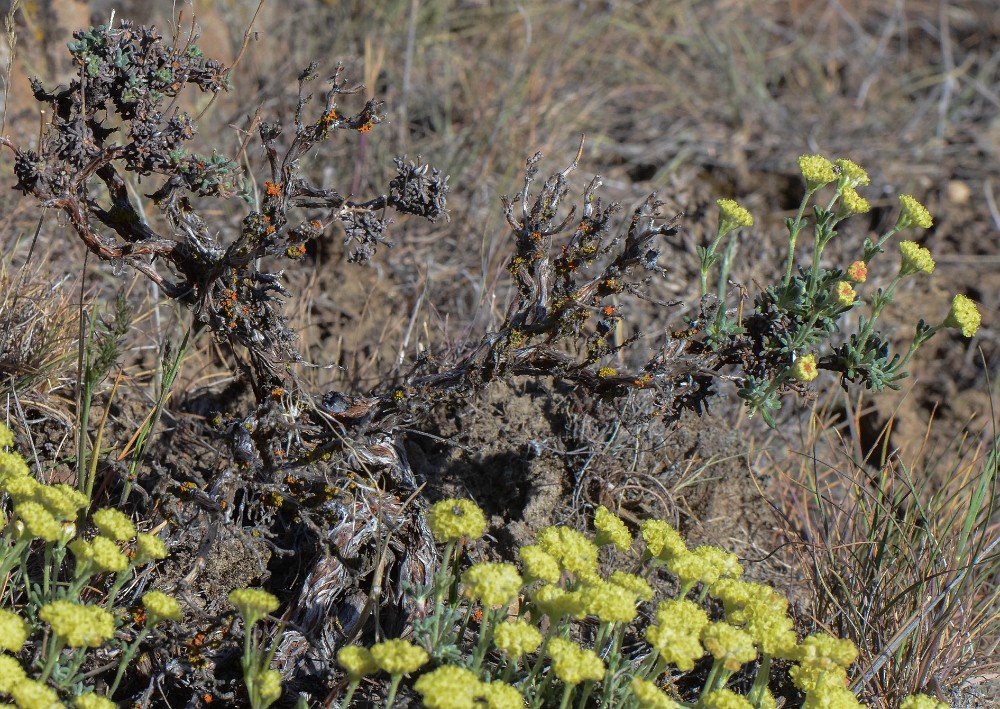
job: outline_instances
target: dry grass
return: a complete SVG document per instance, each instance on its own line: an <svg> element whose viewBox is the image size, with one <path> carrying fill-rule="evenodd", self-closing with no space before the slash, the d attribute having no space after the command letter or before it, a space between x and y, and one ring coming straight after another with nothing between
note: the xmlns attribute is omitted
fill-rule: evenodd
<svg viewBox="0 0 1000 709"><path fill-rule="evenodd" d="M759 241L732 274L742 284L767 283L782 257L779 228L797 184L793 159L804 151L846 155L873 168L873 205L886 208L898 192L913 192L941 217L930 246L944 253L940 289L955 290L976 276L986 319L984 368L966 360L958 373L969 389L990 390L982 375L998 362L996 333L989 327L1000 303L1000 278L993 272L998 215L991 194L998 175L996 13L989 0L956 3L801 0L770 2L581 3L529 1L521 4L403 0L349 3L275 2L265 7L255 40L234 80L240 91L212 108L202 137L232 153L256 108L287 110L297 71L315 58L346 63L352 75L385 99L391 122L375 139L333 146L323 160L308 167L324 182L362 192L383 180L393 154L419 154L453 176L452 224L431 234L414 223L397 224L396 248L364 274L345 264L340 246L328 246L297 284L293 316L312 367L303 376L311 385L364 393L398 365L400 354L447 350L497 321L506 300L503 264L509 252L497 194L515 192L524 158L539 149L557 163L569 163L581 132L589 137L580 188L590 172L603 173L609 196L632 207L653 189L687 219L669 279L653 285L658 298L694 297L693 245L701 241L714 197L739 196L760 218ZM912 689L940 687L945 695L997 670L988 660L998 643L996 468L996 433L987 430L984 443L956 437L964 422L943 420L928 430L928 445L954 444L946 463L936 465L910 449L869 457L860 412L847 413L846 425L821 409L804 428L801 464L773 493L798 537L817 583L816 623L859 640L863 652L856 687L885 706ZM59 384L75 364L77 320L71 282L51 283L67 256L52 250L64 233L47 223L31 268L0 271L0 371L20 398L64 421L73 419ZM198 12L208 40L235 53L249 18L247 4L218 2ZM181 381L189 395L228 376L224 354L205 345L192 351L194 373ZM26 136L38 131L32 102L12 103L5 124ZM167 339L145 288L136 309L150 315L142 340L151 348ZM681 326L684 308L668 312L651 308L642 317L648 332ZM5 233L12 234L31 216L20 207L6 210ZM951 180L969 185L973 197L957 203L945 189ZM782 458L764 466L788 469ZM32 52L26 35L17 50Z"/></svg>

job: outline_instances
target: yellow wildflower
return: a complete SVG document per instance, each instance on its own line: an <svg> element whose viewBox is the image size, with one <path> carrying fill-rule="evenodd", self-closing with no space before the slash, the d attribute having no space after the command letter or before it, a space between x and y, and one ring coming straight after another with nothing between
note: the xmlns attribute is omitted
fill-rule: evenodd
<svg viewBox="0 0 1000 709"><path fill-rule="evenodd" d="M828 687L818 692L807 693L802 709L867 709L867 706L858 701L854 694L844 687Z"/></svg>
<svg viewBox="0 0 1000 709"><path fill-rule="evenodd" d="M65 600L57 600L43 606L39 612L39 618L50 625L54 633L58 636L70 647L97 647L114 636L114 619L110 613L99 607L75 603Z"/></svg>
<svg viewBox="0 0 1000 709"><path fill-rule="evenodd" d="M844 688L848 681L846 671L843 667L836 665L826 669L810 665L796 665L789 669L789 674L795 686L808 694L822 694Z"/></svg>
<svg viewBox="0 0 1000 709"><path fill-rule="evenodd" d="M586 614L597 616L603 623L630 623L636 616L638 599L635 593L621 586L597 579L594 583L588 583L580 592Z"/></svg>
<svg viewBox="0 0 1000 709"><path fill-rule="evenodd" d="M254 686L260 700L267 706L275 702L281 697L282 691L281 683L282 679L282 675L278 670L270 669L266 669L257 673L254 680Z"/></svg>
<svg viewBox="0 0 1000 709"><path fill-rule="evenodd" d="M581 533L563 526L551 526L540 530L535 536L541 548L557 560L563 569L575 574L596 574L598 547Z"/></svg>
<svg viewBox="0 0 1000 709"><path fill-rule="evenodd" d="M128 559L121 551L117 543L103 536L97 536L92 540L91 545L93 552L93 562L96 567L105 572L120 572L125 570L128 566Z"/></svg>
<svg viewBox="0 0 1000 709"><path fill-rule="evenodd" d="M20 652L28 636L28 627L24 620L17 614L11 611L4 609L0 609L0 649L8 650L14 653Z"/></svg>
<svg viewBox="0 0 1000 709"><path fill-rule="evenodd" d="M181 615L181 610L178 601L173 597L159 591L151 591L143 595L142 599L142 603L147 613L149 626L155 625L162 620L180 621Z"/></svg>
<svg viewBox="0 0 1000 709"><path fill-rule="evenodd" d="M532 600L544 614L555 620L567 615L578 619L584 616L584 604L579 592L569 592L558 586L551 584L545 584L532 593Z"/></svg>
<svg viewBox="0 0 1000 709"><path fill-rule="evenodd" d="M10 693L19 709L65 709L65 705L58 700L58 695L54 690L42 683L28 679L24 679L13 686Z"/></svg>
<svg viewBox="0 0 1000 709"><path fill-rule="evenodd" d="M930 228L933 224L933 219L929 212L923 205L910 195L900 195L899 199L902 206L902 210L896 225L897 230L902 230L914 227L925 229Z"/></svg>
<svg viewBox="0 0 1000 709"><path fill-rule="evenodd" d="M6 654L0 654L0 692L9 694L14 686L27 678L26 673L19 661L15 658Z"/></svg>
<svg viewBox="0 0 1000 709"><path fill-rule="evenodd" d="M900 709L949 709L947 704L925 694L911 695L904 699L900 706Z"/></svg>
<svg viewBox="0 0 1000 709"><path fill-rule="evenodd" d="M632 692L638 703L638 709L680 709L681 705L672 699L659 689L654 683L637 677L633 679L631 686Z"/></svg>
<svg viewBox="0 0 1000 709"><path fill-rule="evenodd" d="M391 675L400 675L414 672L429 661L429 654L424 650L403 639L397 638L378 643L371 648L371 654L378 667Z"/></svg>
<svg viewBox="0 0 1000 709"><path fill-rule="evenodd" d="M694 666L694 662L704 656L704 649L700 642L700 633L709 622L707 613L693 602L685 600L672 600L660 603L654 617L655 623L647 627L645 634L647 641L658 650L664 661L676 665L681 671L690 671Z"/></svg>
<svg viewBox="0 0 1000 709"><path fill-rule="evenodd" d="M614 571L609 578L610 583L623 587L631 591L642 601L649 601L653 596L653 590L649 583L641 577L621 571Z"/></svg>
<svg viewBox="0 0 1000 709"><path fill-rule="evenodd" d="M667 562L667 568L679 578L683 587L689 588L699 581L709 585L714 583L722 576L738 576L742 574L742 568L739 564L736 556L709 545L704 545L691 552L676 555Z"/></svg>
<svg viewBox="0 0 1000 709"><path fill-rule="evenodd" d="M525 545L518 550L524 566L524 582L529 584L537 580L541 580L553 583L559 580L561 571L557 560L537 545Z"/></svg>
<svg viewBox="0 0 1000 709"><path fill-rule="evenodd" d="M845 186L840 194L841 204L844 210L848 214L863 214L869 212L871 207L870 203L859 194L853 187Z"/></svg>
<svg viewBox="0 0 1000 709"><path fill-rule="evenodd" d="M846 669L857 659L858 649L851 640L837 638L826 634L815 634L807 637L795 650L793 659L804 665L812 666L822 669L829 669L836 665Z"/></svg>
<svg viewBox="0 0 1000 709"><path fill-rule="evenodd" d="M476 699L481 693L483 684L471 670L453 666L443 666L421 676L414 684L414 689L422 695L424 706L428 709L476 709Z"/></svg>
<svg viewBox="0 0 1000 709"><path fill-rule="evenodd" d="M112 701L106 697L97 694L93 692L90 692L77 697L73 700L75 709L117 709L117 705Z"/></svg>
<svg viewBox="0 0 1000 709"><path fill-rule="evenodd" d="M920 246L914 242L905 240L900 243L902 257L899 276L905 276L921 272L929 274L933 273L935 267L935 263L928 249Z"/></svg>
<svg viewBox="0 0 1000 709"><path fill-rule="evenodd" d="M627 551L632 545L632 536L624 523L620 518L609 511L605 506L601 505L596 512L594 522L596 533L595 543L599 546L614 544L620 551Z"/></svg>
<svg viewBox="0 0 1000 709"><path fill-rule="evenodd" d="M807 156L803 155L798 158L798 163L803 176L807 185L807 189L812 193L821 187L837 179L837 175L832 162L828 159L820 155L815 155Z"/></svg>
<svg viewBox="0 0 1000 709"><path fill-rule="evenodd" d="M687 546L679 532L667 522L659 520L647 520L640 526L640 532L650 554L664 561L683 553L687 552Z"/></svg>
<svg viewBox="0 0 1000 709"><path fill-rule="evenodd" d="M698 703L699 709L755 709L748 699L728 689L719 689L708 693L702 697Z"/></svg>
<svg viewBox="0 0 1000 709"><path fill-rule="evenodd" d="M965 295L959 294L954 296L950 311L941 326L959 329L965 337L973 337L981 324L981 316L975 303Z"/></svg>
<svg viewBox="0 0 1000 709"><path fill-rule="evenodd" d="M0 448L13 447L14 445L14 435L10 428L0 421Z"/></svg>
<svg viewBox="0 0 1000 709"><path fill-rule="evenodd" d="M707 626L702 630L701 639L703 645L715 659L721 661L725 669L736 672L744 665L756 659L757 654L752 637L748 633L725 622L716 622Z"/></svg>
<svg viewBox="0 0 1000 709"><path fill-rule="evenodd" d="M815 356L811 354L808 354L797 357L791 369L791 376L797 381L805 383L811 382L818 377L818 368L816 362Z"/></svg>
<svg viewBox="0 0 1000 709"><path fill-rule="evenodd" d="M10 477L19 477L26 478L30 477L30 469L20 454L3 450L0 447L0 480Z"/></svg>
<svg viewBox="0 0 1000 709"><path fill-rule="evenodd" d="M379 668L370 650L358 645L349 645L341 648L337 654L337 662L348 674L350 680L357 680L363 677L377 672Z"/></svg>
<svg viewBox="0 0 1000 709"><path fill-rule="evenodd" d="M60 539L62 527L52 514L39 503L29 500L17 504L14 509L14 513L22 520L28 533L33 537L39 538L47 542L54 542Z"/></svg>
<svg viewBox="0 0 1000 709"><path fill-rule="evenodd" d="M144 533L140 533L136 535L134 560L136 564L142 564L151 560L160 560L166 558L167 552L165 543L158 537L154 535Z"/></svg>
<svg viewBox="0 0 1000 709"><path fill-rule="evenodd" d="M101 535L116 541L125 541L132 538L136 533L135 526L127 516L119 510L111 508L103 508L95 511L92 518Z"/></svg>
<svg viewBox="0 0 1000 709"><path fill-rule="evenodd" d="M3 481L3 489L10 497L12 502L16 504L29 501L34 502L37 490L41 485L29 474L25 475L16 474L6 476Z"/></svg>
<svg viewBox="0 0 1000 709"><path fill-rule="evenodd" d="M603 678L605 670L604 661L592 650L584 649L572 642L558 637L550 639L548 646L548 655L553 661L552 668L557 678L570 685L576 685L586 680L597 681Z"/></svg>
<svg viewBox="0 0 1000 709"><path fill-rule="evenodd" d="M524 705L524 698L517 688L500 681L495 681L482 685L479 696L486 700L486 709L521 709Z"/></svg>
<svg viewBox="0 0 1000 709"><path fill-rule="evenodd" d="M725 234L737 228L744 227L751 227L754 223L754 219L751 213L732 199L719 199L717 202L720 214L720 219L719 234Z"/></svg>
<svg viewBox="0 0 1000 709"><path fill-rule="evenodd" d="M55 485L39 485L35 490L34 499L41 504L59 521L67 521L75 518L77 512L88 505L89 501L85 495L74 488L64 484Z"/></svg>
<svg viewBox="0 0 1000 709"><path fill-rule="evenodd" d="M228 599L238 610L243 617L245 623L248 628L266 615L275 612L279 606L279 601L275 596L260 588L239 588L230 592Z"/></svg>
<svg viewBox="0 0 1000 709"><path fill-rule="evenodd" d="M841 179L846 184L852 187L867 186L870 184L870 178L865 170L851 160L844 158L840 158L834 162L841 170Z"/></svg>
<svg viewBox="0 0 1000 709"><path fill-rule="evenodd" d="M516 598L521 588L523 581L515 566L505 563L483 562L472 566L462 574L461 579L463 586L463 595L469 598L477 599L485 606L496 608L506 605Z"/></svg>
<svg viewBox="0 0 1000 709"><path fill-rule="evenodd" d="M857 298L857 294L850 281L845 280L837 282L834 287L835 295L838 302L841 306L847 308L854 304Z"/></svg>
<svg viewBox="0 0 1000 709"><path fill-rule="evenodd" d="M443 543L466 537L470 539L478 539L484 534L487 526L484 514L480 508L472 501L463 499L445 499L434 504L428 513L427 519L430 530L437 541Z"/></svg>
<svg viewBox="0 0 1000 709"><path fill-rule="evenodd" d="M862 283L866 281L868 269L866 263L862 260L855 261L848 267L846 272L849 278L856 283Z"/></svg>
<svg viewBox="0 0 1000 709"><path fill-rule="evenodd" d="M543 639L539 630L532 625L522 620L515 620L497 624L494 630L494 644L509 657L516 659L524 655L534 652L538 649Z"/></svg>

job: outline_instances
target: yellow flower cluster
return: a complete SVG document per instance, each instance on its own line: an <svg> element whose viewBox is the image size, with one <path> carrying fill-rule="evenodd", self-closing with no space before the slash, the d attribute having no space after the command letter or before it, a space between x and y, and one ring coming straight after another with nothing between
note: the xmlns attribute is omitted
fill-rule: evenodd
<svg viewBox="0 0 1000 709"><path fill-rule="evenodd" d="M869 212L871 208L870 203L857 192L855 188L851 187L844 187L840 193L841 203L847 214L863 214Z"/></svg>
<svg viewBox="0 0 1000 709"><path fill-rule="evenodd" d="M476 709L483 707L490 709L522 709L525 700L517 689L503 682L495 681L487 683L479 680L475 673L467 669L451 666L443 666L421 676L413 686L422 695L423 705L429 709ZM485 704L476 701L480 699L485 700Z"/></svg>
<svg viewBox="0 0 1000 709"><path fill-rule="evenodd" d="M698 705L699 709L754 709L753 705L745 698L728 689L719 689L708 693L700 700Z"/></svg>
<svg viewBox="0 0 1000 709"><path fill-rule="evenodd" d="M65 600L58 600L42 606L39 612L39 618L50 625L53 631L68 647L98 647L114 636L114 619L110 612L96 606L80 604Z"/></svg>
<svg viewBox="0 0 1000 709"><path fill-rule="evenodd" d="M973 337L981 324L981 316L977 307L973 301L965 295L959 294L954 296L951 308L941 326L959 329L965 337Z"/></svg>
<svg viewBox="0 0 1000 709"><path fill-rule="evenodd" d="M814 354L807 354L797 357L791 369L792 378L800 382L807 383L812 381L818 377L818 368Z"/></svg>
<svg viewBox="0 0 1000 709"><path fill-rule="evenodd" d="M98 695L95 693L91 692L79 696L74 699L74 707L77 709L117 709L117 705L109 699L103 696Z"/></svg>
<svg viewBox="0 0 1000 709"><path fill-rule="evenodd" d="M556 676L566 684L575 685L585 681L599 681L604 677L605 667L603 660L592 650L582 648L571 641L560 638L552 638L548 645L548 655L553 661L552 667Z"/></svg>
<svg viewBox="0 0 1000 709"><path fill-rule="evenodd" d="M538 580L554 583L559 580L561 573L558 561L537 545L525 545L520 548L518 552L524 567L524 578L526 585Z"/></svg>
<svg viewBox="0 0 1000 709"><path fill-rule="evenodd" d="M824 156L818 155L802 156L797 159L802 174L807 184L807 188L811 192L838 179L834 164Z"/></svg>
<svg viewBox="0 0 1000 709"><path fill-rule="evenodd" d="M14 653L20 652L28 636L28 627L24 620L16 613L4 609L0 609L0 649L8 650Z"/></svg>
<svg viewBox="0 0 1000 709"><path fill-rule="evenodd" d="M933 224L933 220L931 215L927 209L911 195L900 195L899 199L901 203L902 209L901 213L897 221L896 229L901 230L915 227L925 229L930 228Z"/></svg>
<svg viewBox="0 0 1000 709"><path fill-rule="evenodd" d="M694 663L704 655L704 649L700 640L702 630L709 624L708 614L694 602L686 600L672 600L659 603L654 618L654 623L647 627L645 634L647 641L658 651L665 662L675 665L683 671L689 671L694 668Z"/></svg>
<svg viewBox="0 0 1000 709"><path fill-rule="evenodd" d="M836 298L838 302L841 306L846 308L852 306L855 302L857 298L857 293L850 281L843 280L837 282L834 287Z"/></svg>
<svg viewBox="0 0 1000 709"><path fill-rule="evenodd" d="M337 662L348 674L349 678L354 681L378 671L379 667L369 649L357 645L348 645L340 649L337 654Z"/></svg>
<svg viewBox="0 0 1000 709"><path fill-rule="evenodd" d="M609 511L605 506L600 505L595 513L594 526L596 531L595 542L598 546L614 545L621 551L627 551L632 545L632 536L625 524L620 518Z"/></svg>
<svg viewBox="0 0 1000 709"><path fill-rule="evenodd" d="M659 690L655 684L637 677L633 679L631 687L634 696L638 703L639 709L681 709L681 705Z"/></svg>
<svg viewBox="0 0 1000 709"><path fill-rule="evenodd" d="M465 537L472 539L478 539L485 533L486 527L485 517L481 509L472 501L459 499L445 499L434 504L428 513L427 520L430 530L437 541L443 543L456 540Z"/></svg>
<svg viewBox="0 0 1000 709"><path fill-rule="evenodd" d="M753 639L747 632L725 622L710 623L701 633L701 641L706 650L717 660L721 662L724 668L732 672L738 671L742 666L756 659L757 653Z"/></svg>
<svg viewBox="0 0 1000 709"><path fill-rule="evenodd" d="M683 538L677 530L667 522L660 520L647 520L640 526L640 532L649 553L654 557L662 561L668 561L673 557L687 552L687 546Z"/></svg>
<svg viewBox="0 0 1000 709"><path fill-rule="evenodd" d="M240 588L230 592L228 599L240 612L248 628L266 615L274 612L279 606L279 601L275 596L260 588Z"/></svg>
<svg viewBox="0 0 1000 709"><path fill-rule="evenodd" d="M920 246L912 241L905 240L899 243L902 256L901 264L899 273L900 277L922 272L929 274L933 273L935 267L935 263L928 249Z"/></svg>
<svg viewBox="0 0 1000 709"><path fill-rule="evenodd" d="M597 616L604 623L629 623L636 617L639 598L635 592L617 584L597 579L588 583L581 589L580 594L585 614Z"/></svg>
<svg viewBox="0 0 1000 709"><path fill-rule="evenodd" d="M495 629L493 641L497 648L504 652L507 656L515 659L534 652L538 649L543 639L539 630L523 620L515 620L498 624Z"/></svg>
<svg viewBox="0 0 1000 709"><path fill-rule="evenodd" d="M541 530L535 535L540 547L557 561L562 569L577 575L589 576L596 575L598 547L583 534L575 530L564 527L550 526Z"/></svg>
<svg viewBox="0 0 1000 709"><path fill-rule="evenodd" d="M103 536L116 541L126 541L132 538L136 533L135 526L127 516L119 510L111 508L102 508L93 513L93 521Z"/></svg>
<svg viewBox="0 0 1000 709"><path fill-rule="evenodd" d="M724 576L729 577L737 577L743 574L743 570L735 555L710 545L704 545L691 552L678 553L667 561L667 568L678 577L683 588L688 588L699 582L709 585L714 583Z"/></svg>
<svg viewBox="0 0 1000 709"><path fill-rule="evenodd" d="M720 213L720 218L719 235L725 234L737 228L744 227L751 227L754 223L754 219L751 213L732 199L718 199L717 203Z"/></svg>
<svg viewBox="0 0 1000 709"><path fill-rule="evenodd" d="M947 704L931 697L927 695L918 694L907 697L900 705L900 709L949 709Z"/></svg>
<svg viewBox="0 0 1000 709"><path fill-rule="evenodd" d="M426 651L405 640L397 638L378 643L371 648L371 655L377 667L391 675L410 674L426 664L430 658Z"/></svg>
<svg viewBox="0 0 1000 709"><path fill-rule="evenodd" d="M281 671L270 669L263 669L255 675L253 684L257 695L263 706L268 706L276 701L281 697L282 691L281 683L282 679Z"/></svg>
<svg viewBox="0 0 1000 709"><path fill-rule="evenodd" d="M863 260L856 260L847 269L846 273L851 280L856 283L862 283L866 281L868 272L867 265Z"/></svg>
<svg viewBox="0 0 1000 709"><path fill-rule="evenodd" d="M843 158L835 160L835 165L841 169L841 180L848 186L854 188L861 186L868 186L870 183L870 179L866 171L858 165L849 159Z"/></svg>
<svg viewBox="0 0 1000 709"><path fill-rule="evenodd" d="M180 621L181 615L181 610L178 601L173 597L159 591L151 591L143 595L142 599L142 603L147 613L149 626L155 625L162 620Z"/></svg>
<svg viewBox="0 0 1000 709"><path fill-rule="evenodd" d="M463 593L466 597L479 600L485 607L498 608L506 605L516 598L524 581L514 565L505 563L484 562L472 566L462 574Z"/></svg>

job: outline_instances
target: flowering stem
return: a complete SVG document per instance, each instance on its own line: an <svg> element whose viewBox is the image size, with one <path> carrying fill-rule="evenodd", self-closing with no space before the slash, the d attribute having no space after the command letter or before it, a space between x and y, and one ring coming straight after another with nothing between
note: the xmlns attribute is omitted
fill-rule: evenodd
<svg viewBox="0 0 1000 709"><path fill-rule="evenodd" d="M720 229L715 238L712 244L708 249L701 251L700 275L701 285L701 294L703 298L707 293L707 279L709 271L716 260L715 253L720 242L723 237L727 232L723 232L720 224Z"/></svg>
<svg viewBox="0 0 1000 709"><path fill-rule="evenodd" d="M77 672L87 657L86 648L78 648L75 652L71 663L68 670L60 681L56 681L56 685L61 688L65 688L74 682L77 678Z"/></svg>
<svg viewBox="0 0 1000 709"><path fill-rule="evenodd" d="M725 311L724 305L725 301L726 287L731 266L737 248L738 242L736 238L732 238L727 245L723 257L719 280L718 291L718 297L722 305L719 311Z"/></svg>
<svg viewBox="0 0 1000 709"><path fill-rule="evenodd" d="M399 685L402 678L402 674L393 674L391 677L391 681L389 691L386 700L385 709L390 709L393 705L398 688Z"/></svg>
<svg viewBox="0 0 1000 709"><path fill-rule="evenodd" d="M38 682L45 683L58 663L58 657L65 645L65 639L55 634L52 639L52 644L42 672L38 679Z"/></svg>
<svg viewBox="0 0 1000 709"><path fill-rule="evenodd" d="M718 689L721 684L723 664L721 660L715 660L703 687L700 697L704 698L709 693Z"/></svg>
<svg viewBox="0 0 1000 709"><path fill-rule="evenodd" d="M127 646L122 653L119 663L115 678L107 693L107 697L112 697L117 689L126 669L136 653L140 645L147 636L151 630L149 627L143 627L138 634L134 642Z"/></svg>
<svg viewBox="0 0 1000 709"><path fill-rule="evenodd" d="M753 684L747 696L748 700L756 707L760 707L762 699L767 688L769 678L771 662L771 655L764 654L761 661Z"/></svg>
<svg viewBox="0 0 1000 709"><path fill-rule="evenodd" d="M499 609L484 609L483 620L481 624L479 636L473 659L472 670L478 674L483 659L488 649L493 636L493 631L502 616L506 611L507 607L506 605Z"/></svg>
<svg viewBox="0 0 1000 709"><path fill-rule="evenodd" d="M579 709L585 709L588 700L593 688L594 683L591 679L584 682L584 689L577 704Z"/></svg>
<svg viewBox="0 0 1000 709"><path fill-rule="evenodd" d="M341 706L344 709L348 709L353 695L360 683L360 678L350 679L346 694L342 701Z"/></svg>
<svg viewBox="0 0 1000 709"><path fill-rule="evenodd" d="M560 705L560 709L566 709L572 697L573 692L576 685L566 684L563 691L562 698Z"/></svg>
<svg viewBox="0 0 1000 709"><path fill-rule="evenodd" d="M794 220L787 223L789 232L789 250L784 280L783 281L783 287L787 288L790 282L794 261L794 255L797 238L804 225L802 219L804 214L805 208L815 189L806 191Z"/></svg>

